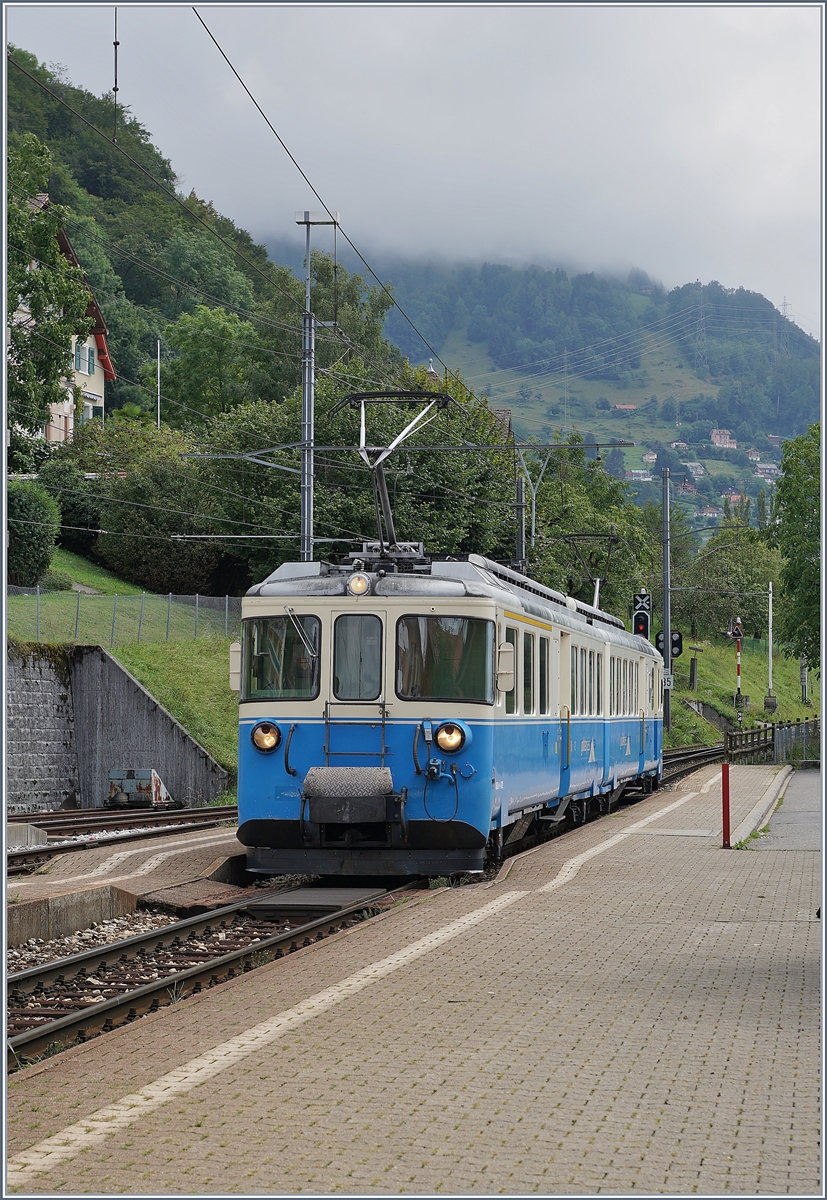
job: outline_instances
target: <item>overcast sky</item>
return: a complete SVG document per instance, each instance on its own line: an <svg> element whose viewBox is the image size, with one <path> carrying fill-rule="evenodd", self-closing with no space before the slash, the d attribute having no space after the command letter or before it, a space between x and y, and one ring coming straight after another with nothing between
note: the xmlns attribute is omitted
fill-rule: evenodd
<svg viewBox="0 0 827 1200"><path fill-rule="evenodd" d="M378 254L566 264L577 269L625 271L637 265L669 287L699 278L762 292L780 307L785 295L796 322L818 335L821 318L821 8L816 6L593 6L203 5L201 14L313 183L359 247ZM188 191L191 187L259 239L299 237L293 210L319 205L232 75L189 6L119 6L119 98L147 128ZM64 64L72 81L100 94L113 86L113 9L105 5L7 5L7 38L49 63Z"/></svg>

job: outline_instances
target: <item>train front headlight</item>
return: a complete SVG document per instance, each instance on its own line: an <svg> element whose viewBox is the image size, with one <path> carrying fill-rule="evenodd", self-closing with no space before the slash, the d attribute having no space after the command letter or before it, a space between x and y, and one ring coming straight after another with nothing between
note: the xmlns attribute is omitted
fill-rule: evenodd
<svg viewBox="0 0 827 1200"><path fill-rule="evenodd" d="M251 739L256 748L263 753L270 753L277 749L281 740L281 734L279 728L270 722L261 722L252 729Z"/></svg>
<svg viewBox="0 0 827 1200"><path fill-rule="evenodd" d="M370 586L370 579L366 574L360 573L355 573L348 578L347 583L347 589L350 594L356 596L361 596L369 592Z"/></svg>
<svg viewBox="0 0 827 1200"><path fill-rule="evenodd" d="M461 750L465 743L466 737L464 730L457 724L452 722L447 722L440 726L436 734L435 739L440 749L447 753L455 753Z"/></svg>

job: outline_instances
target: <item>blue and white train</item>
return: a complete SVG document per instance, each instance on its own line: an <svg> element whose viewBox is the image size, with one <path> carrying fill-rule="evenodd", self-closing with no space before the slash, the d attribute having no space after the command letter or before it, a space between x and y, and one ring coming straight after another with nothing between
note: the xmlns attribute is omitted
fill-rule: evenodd
<svg viewBox="0 0 827 1200"><path fill-rule="evenodd" d="M421 545L407 543L389 560L378 543L368 543L342 567L319 562L286 563L248 592L243 602L243 636L231 651L231 685L240 691L238 830L252 873L357 876L447 875L482 871L486 853L496 860L507 842L598 806L605 810L625 786L647 792L657 785L662 769L662 658L648 641L627 632L618 618L541 585L480 555L442 561L428 559Z"/></svg>

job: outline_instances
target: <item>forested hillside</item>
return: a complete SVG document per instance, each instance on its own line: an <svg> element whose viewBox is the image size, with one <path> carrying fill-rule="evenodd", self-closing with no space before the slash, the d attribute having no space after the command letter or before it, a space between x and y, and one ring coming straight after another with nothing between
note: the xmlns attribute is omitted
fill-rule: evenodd
<svg viewBox="0 0 827 1200"><path fill-rule="evenodd" d="M109 345L118 379L107 387L106 422L88 421L60 448L32 441L31 461L10 460L13 471L39 472L39 485L17 482L10 491L10 561L26 586L42 577L54 539L145 589L166 593L238 593L296 554L299 527L300 339L304 283L203 198L178 192L175 173L139 122L119 109L117 147L110 140L115 114L111 99L95 97L14 47L11 56L49 90L8 65L9 179L19 266L35 261L48 283L47 241L59 214L110 328ZM433 554L483 553L506 562L515 556L515 457L501 448L507 423L491 409L512 408L516 432L562 441L541 474L538 454L526 460L537 495L525 567L535 578L590 601L596 577L606 576L600 602L624 618L634 589L659 585L660 513L619 477L646 445L656 446L657 464L680 470L718 424L780 459L766 435L801 432L818 414L818 346L760 296L711 284L666 292L640 271L621 281L552 269L396 264L385 275L414 322L455 372L443 385L457 401L387 464L398 537L425 542ZM317 552L336 557L375 532L375 505L368 471L349 447L359 438L356 413L331 410L347 392L384 387L433 387L421 365L430 355L380 289L319 253L313 259L312 305L318 319L337 322L317 335L316 439L316 510ZM724 508L722 526L701 553L685 515L676 507L674 579L691 588L760 591L781 572L772 501L765 493L751 512L744 498ZM699 500L731 480L745 496L763 487L743 449L714 451L705 446ZM393 405L371 414L370 438L387 445L410 419L410 410ZM633 451L612 450L602 461L578 442L600 435L638 442ZM54 386L69 363L71 329L55 327ZM162 428L155 429L156 344L161 339ZM53 206L49 224L28 202L46 188ZM707 618L687 601L683 618L702 627ZM690 445L679 454L667 444L677 428ZM31 556L34 528L40 530L39 566Z"/></svg>

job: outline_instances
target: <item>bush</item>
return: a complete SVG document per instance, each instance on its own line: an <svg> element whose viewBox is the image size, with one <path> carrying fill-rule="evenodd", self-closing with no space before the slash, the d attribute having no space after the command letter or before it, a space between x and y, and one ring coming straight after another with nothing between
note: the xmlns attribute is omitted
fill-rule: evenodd
<svg viewBox="0 0 827 1200"><path fill-rule="evenodd" d="M73 580L71 574L63 570L49 568L38 582L43 590L52 591L67 591L72 590L73 584Z"/></svg>
<svg viewBox="0 0 827 1200"><path fill-rule="evenodd" d="M8 486L7 498L8 510L8 581L17 586L34 586L48 569L60 523L60 510L51 496L38 484L13 480Z"/></svg>
<svg viewBox="0 0 827 1200"><path fill-rule="evenodd" d="M59 544L85 556L93 554L98 535L88 531L97 529L100 524L100 501L96 493L97 481L87 480L83 471L65 458L55 457L41 466L38 476L38 481L58 504L61 512L62 529L59 535Z"/></svg>

